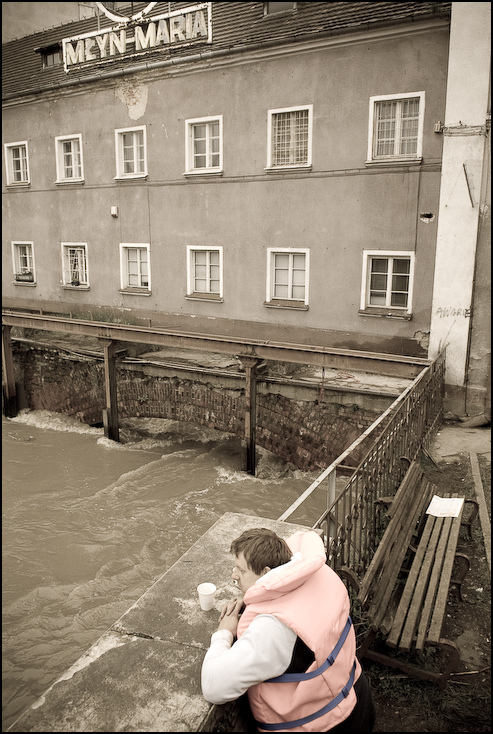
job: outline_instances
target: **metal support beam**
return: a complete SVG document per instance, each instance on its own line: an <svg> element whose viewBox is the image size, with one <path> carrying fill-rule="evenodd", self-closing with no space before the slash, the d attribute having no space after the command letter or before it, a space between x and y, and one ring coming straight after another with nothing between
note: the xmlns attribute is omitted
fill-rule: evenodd
<svg viewBox="0 0 493 734"><path fill-rule="evenodd" d="M250 358L239 357L245 369L246 375L245 402L245 429L246 451L246 471L255 476L256 466L256 387L257 367L261 360Z"/></svg>
<svg viewBox="0 0 493 734"><path fill-rule="evenodd" d="M103 412L103 420L105 437L118 442L119 438L117 392L115 342L110 340L102 340L101 343L104 349L105 384L106 404L106 408Z"/></svg>
<svg viewBox="0 0 493 734"><path fill-rule="evenodd" d="M12 351L11 338L11 326L2 325L2 362L4 382L3 391L4 413L5 417L15 417L18 412L18 408Z"/></svg>
<svg viewBox="0 0 493 734"><path fill-rule="evenodd" d="M346 370L354 369L378 374L414 379L422 369L430 364L429 360L422 358L344 349L319 345L299 344L257 340L213 334L194 333L131 325L107 323L15 312L4 309L2 313L2 324L51 331L59 331L124 342L149 344L255 358L261 360L289 362Z"/></svg>

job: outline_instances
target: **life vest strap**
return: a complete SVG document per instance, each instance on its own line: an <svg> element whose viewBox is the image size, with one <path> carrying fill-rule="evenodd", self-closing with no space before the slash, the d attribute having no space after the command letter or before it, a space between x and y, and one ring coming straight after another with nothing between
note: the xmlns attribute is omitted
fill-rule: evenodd
<svg viewBox="0 0 493 734"><path fill-rule="evenodd" d="M334 663L337 656L345 642L350 630L352 623L351 617L348 615L348 619L339 639L336 645L330 654L321 666L315 670L307 673L285 673L273 678L266 680L267 683L278 682L299 682L311 679L318 676Z"/></svg>
<svg viewBox="0 0 493 734"><path fill-rule="evenodd" d="M273 731L291 729L302 726L320 717L329 712L343 701L348 696L353 685L356 667L356 658L355 660L347 683L336 697L320 710L311 715L289 722L282 722L270 724L256 721L256 725L260 729L268 731Z"/></svg>

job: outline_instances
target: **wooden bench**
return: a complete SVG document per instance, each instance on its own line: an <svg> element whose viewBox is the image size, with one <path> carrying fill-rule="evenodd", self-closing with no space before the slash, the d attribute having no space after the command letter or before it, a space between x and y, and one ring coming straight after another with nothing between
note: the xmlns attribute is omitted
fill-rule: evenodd
<svg viewBox="0 0 493 734"><path fill-rule="evenodd" d="M426 514L431 498L439 493L436 486L426 477L419 461L412 461L386 513L389 521L366 572L360 580L348 567L338 571L355 589L370 628L358 652L360 659L367 658L428 680L435 680L443 689L452 671L459 661L458 648L454 643L441 637L449 588L456 584L462 600L461 585L470 565L467 556L456 553L464 506L468 501L475 505L470 517L465 521L470 536L472 522L478 511L477 502L466 500L458 517L441 518ZM447 653L448 660L440 672L429 671L407 661L372 650L370 646L378 632L383 636L387 644L400 652L408 652L413 648L421 653L428 644L440 648ZM452 580L452 571L456 557L464 564L458 577Z"/></svg>

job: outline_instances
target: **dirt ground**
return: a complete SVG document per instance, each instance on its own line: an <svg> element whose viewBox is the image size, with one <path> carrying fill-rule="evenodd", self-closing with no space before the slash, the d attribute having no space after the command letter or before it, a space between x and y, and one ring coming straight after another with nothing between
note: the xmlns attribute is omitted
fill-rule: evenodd
<svg viewBox="0 0 493 734"><path fill-rule="evenodd" d="M397 670L364 660L363 665L371 684L377 712L374 732L491 732L491 583L490 572L486 557L480 523L478 518L473 527L473 539L468 541L466 531L462 529L458 550L470 558L471 568L463 583L463 602L450 593L442 636L457 643L461 653L461 663L442 692L435 683L411 678ZM465 453L442 460L435 466L430 460L425 469L441 491L460 492L467 498L475 499L474 484L469 455ZM478 457L486 501L491 516L491 463L479 454ZM382 652L389 652L382 641ZM424 661L433 666L434 660Z"/></svg>

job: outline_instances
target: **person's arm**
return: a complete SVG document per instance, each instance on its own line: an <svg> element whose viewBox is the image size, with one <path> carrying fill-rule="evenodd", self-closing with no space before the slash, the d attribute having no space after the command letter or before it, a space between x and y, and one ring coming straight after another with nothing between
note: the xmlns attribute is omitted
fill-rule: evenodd
<svg viewBox="0 0 493 734"><path fill-rule="evenodd" d="M201 679L204 698L212 704L222 704L237 699L252 686L285 672L290 663L296 639L296 633L272 615L257 615L242 636L233 645L233 633L227 629L220 629L211 636L211 644L203 661Z"/></svg>

